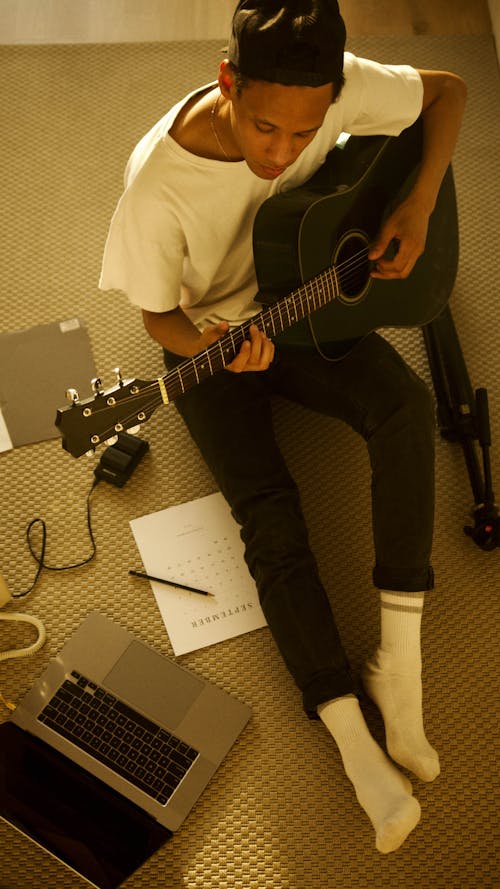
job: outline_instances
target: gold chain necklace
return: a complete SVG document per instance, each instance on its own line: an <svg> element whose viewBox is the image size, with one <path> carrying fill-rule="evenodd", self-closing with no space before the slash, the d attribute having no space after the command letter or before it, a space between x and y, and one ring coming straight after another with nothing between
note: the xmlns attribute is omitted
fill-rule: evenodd
<svg viewBox="0 0 500 889"><path fill-rule="evenodd" d="M210 114L210 123L213 134L218 146L228 161L231 160L220 140L215 125L215 119L217 111L219 99L220 99L220 94L219 92L213 104Z"/></svg>

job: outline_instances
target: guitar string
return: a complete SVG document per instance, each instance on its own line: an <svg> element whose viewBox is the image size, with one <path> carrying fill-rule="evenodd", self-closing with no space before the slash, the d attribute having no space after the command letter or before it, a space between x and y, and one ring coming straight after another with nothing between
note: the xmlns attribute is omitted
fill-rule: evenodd
<svg viewBox="0 0 500 889"><path fill-rule="evenodd" d="M323 293L318 290L324 291L325 278L332 285L337 297L337 278L341 277L342 282L351 281L353 272L365 264L369 248L365 247L346 261L328 269L309 281L302 287L290 293L286 299L291 300L299 297L302 303L300 293L304 288L310 292L305 298L311 295L313 299L319 297L319 305L315 305L311 311L321 307L331 300L331 295L325 301ZM235 337L241 337L241 343L244 338L241 333L247 332L252 324L259 320L259 314L245 322L221 340L214 343L198 356L188 359L182 374L183 381L190 385L193 377L197 377L196 369L190 370L196 360L200 370L204 369L205 356L209 363L214 359L218 360L221 356L221 343ZM280 299L279 304L273 304L267 311L273 323L276 319L281 325L282 319L282 311L286 315L289 311ZM180 371L174 368L173 376ZM266 311L260 313L260 316L266 315Z"/></svg>
<svg viewBox="0 0 500 889"><path fill-rule="evenodd" d="M282 323L281 307L284 301L280 300L280 309L277 303L247 321L198 355L186 360L186 367L182 370L182 363L162 377L164 382L168 376L178 377L180 395L185 387L190 388L192 383L199 380L199 373L194 365L196 361L199 370L204 370L204 355L212 370L212 364L223 360L222 341L231 341L232 348L235 352L234 338L241 338L242 343L251 325L262 316L269 315L271 322L278 321L280 327ZM365 247L345 261L322 272L296 290L291 292L285 300L302 299L301 293L303 289L311 291L312 298L324 295L324 283L330 283L334 288L334 298L338 296L337 278L341 277L341 284L352 282L354 274L365 264L369 248ZM128 401L133 405L139 398L146 410L151 412L163 402L159 389L157 379L143 388L139 392L120 401L120 407ZM122 425L127 425L128 421L135 426L139 421L136 412L132 411L123 421ZM113 425L101 433L101 440L109 439L117 431ZM307 315L331 301L332 297L328 296L328 300L323 300L311 310L309 305ZM144 398L150 390L151 399L144 403ZM288 315L288 308L283 307L284 314ZM310 298L307 293L305 299Z"/></svg>
<svg viewBox="0 0 500 889"><path fill-rule="evenodd" d="M180 371L183 382L179 379L181 393L184 383L189 387L194 380L198 381L199 374L192 364L196 361L199 370L205 370L205 359L211 366L215 358L217 363L222 357L221 343L230 339L234 350L233 338L238 337L243 342L243 333L248 331L252 323L259 320L259 315L248 320L238 328L233 330L230 335L213 344L201 353L191 359L186 359L186 367ZM318 289L324 290L324 280L327 276L337 293L336 280L334 271L338 272L343 268L342 279L343 284L351 279L352 272L365 263L364 258L361 263L358 259L368 252L368 248L364 248L348 260L321 273L303 286L311 291L313 298L320 296L320 305L314 306L313 311L331 301L331 296L325 301ZM280 308L275 304L266 311L271 317L271 321L279 320L281 327L282 319ZM152 400L151 405L158 406L163 400L158 393L157 381L154 381L150 386L151 393L155 396ZM301 287L287 296L289 300L300 295ZM163 377L179 376L179 370L175 368ZM147 386L140 390L141 400L147 393ZM131 401L137 400L138 395L130 397ZM351 266L347 276L344 270ZM287 309L283 308L284 315L288 313ZM260 316L266 315L265 311L260 313ZM182 369L182 364L178 367Z"/></svg>
<svg viewBox="0 0 500 889"><path fill-rule="evenodd" d="M281 323L282 318L280 306L282 306L283 315L287 314L288 310L284 302L300 299L301 305L303 297L299 294L304 290L309 291L309 295L320 297L320 303L311 310L308 304L308 310L305 315L323 306L332 300L330 294L326 301L318 290L319 286L324 292L324 283L330 283L334 288L334 298L338 297L337 279L341 277L341 283L353 282L353 273L366 264L366 260L370 247L365 247L345 261L329 268L320 273L301 287L291 292L286 298L271 306L267 311L271 317L271 322L277 319ZM185 382L190 386L193 376L197 377L196 370L188 370L199 356L194 356L188 363L182 375ZM220 343L224 342L224 338L210 346L202 355L207 354L208 360L220 357ZM248 331L251 324L260 318L258 314L247 321L239 327L232 331L232 336L239 335L243 331ZM266 311L260 313L261 316L266 314ZM308 293L304 298L308 301Z"/></svg>

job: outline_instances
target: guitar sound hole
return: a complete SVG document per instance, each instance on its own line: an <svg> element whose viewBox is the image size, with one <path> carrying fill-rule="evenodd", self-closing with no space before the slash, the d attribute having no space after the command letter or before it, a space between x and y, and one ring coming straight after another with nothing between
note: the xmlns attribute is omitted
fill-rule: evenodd
<svg viewBox="0 0 500 889"><path fill-rule="evenodd" d="M371 264L368 258L369 240L362 231L350 231L343 235L337 246L334 257L334 265L338 284L340 289L339 300L347 304L353 304L358 302L365 296L370 284L370 274Z"/></svg>

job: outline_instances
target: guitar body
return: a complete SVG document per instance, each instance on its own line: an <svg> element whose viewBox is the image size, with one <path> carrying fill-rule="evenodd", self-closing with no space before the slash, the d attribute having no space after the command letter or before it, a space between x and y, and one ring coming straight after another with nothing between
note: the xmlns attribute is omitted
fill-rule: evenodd
<svg viewBox="0 0 500 889"><path fill-rule="evenodd" d="M259 287L258 300L268 306L331 266L335 268L339 292L337 297L278 336L276 340L300 346L314 342L324 357L341 358L352 344L376 328L424 326L439 314L446 304L454 284L458 261L458 228L455 192L451 166L444 178L435 209L431 217L425 251L407 279L385 281L370 278L370 263L362 251L374 240L384 219L411 187L421 158L422 126L420 119L398 137L349 137L344 147L336 146L316 174L304 186L269 198L258 211L254 226L254 255Z"/></svg>

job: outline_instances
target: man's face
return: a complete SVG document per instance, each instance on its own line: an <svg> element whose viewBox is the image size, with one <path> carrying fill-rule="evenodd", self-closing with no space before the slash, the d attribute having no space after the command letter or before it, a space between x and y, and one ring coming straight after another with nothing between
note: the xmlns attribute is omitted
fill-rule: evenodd
<svg viewBox="0 0 500 889"><path fill-rule="evenodd" d="M293 163L311 141L322 124L327 111L332 101L332 83L317 87L289 86L262 81L251 81L238 95L233 82L230 92L233 133L242 155L252 172L260 178L270 180L274 179Z"/></svg>

